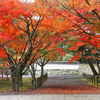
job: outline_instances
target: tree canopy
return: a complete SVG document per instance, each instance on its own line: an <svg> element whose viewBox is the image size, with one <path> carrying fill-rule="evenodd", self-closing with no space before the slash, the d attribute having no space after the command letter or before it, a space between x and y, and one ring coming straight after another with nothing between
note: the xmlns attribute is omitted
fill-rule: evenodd
<svg viewBox="0 0 100 100"><path fill-rule="evenodd" d="M54 12L56 12L58 16L59 16L63 19L60 22L60 30L59 34L66 32L66 34L69 34L69 37L78 38L76 39L66 43L72 43L72 47L68 50L74 51L78 51L77 52L75 55L69 62L80 59L82 56L82 54L89 50L91 53L93 55L87 56L86 60L87 59L91 58L94 59L98 59L99 61L100 43L100 28L99 30L100 24L100 12L99 10L100 0L72 0L68 0L64 2L58 2L59 7L55 9L54 8ZM93 49L90 51L91 47Z"/></svg>

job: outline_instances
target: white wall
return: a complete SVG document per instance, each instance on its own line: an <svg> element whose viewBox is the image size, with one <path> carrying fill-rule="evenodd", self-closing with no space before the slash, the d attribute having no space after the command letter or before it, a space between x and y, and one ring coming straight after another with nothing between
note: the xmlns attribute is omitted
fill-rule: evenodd
<svg viewBox="0 0 100 100"><path fill-rule="evenodd" d="M47 64L44 66L44 70L47 69L78 69L79 68L79 64ZM40 70L40 66L37 66L37 70Z"/></svg>

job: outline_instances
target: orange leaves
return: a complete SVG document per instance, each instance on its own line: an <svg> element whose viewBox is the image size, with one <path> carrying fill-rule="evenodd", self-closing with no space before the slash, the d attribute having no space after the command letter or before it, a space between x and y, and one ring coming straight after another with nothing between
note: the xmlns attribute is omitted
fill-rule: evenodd
<svg viewBox="0 0 100 100"><path fill-rule="evenodd" d="M95 29L96 32L97 30L97 33L100 33L100 21L99 21L95 23L96 25L94 29Z"/></svg>
<svg viewBox="0 0 100 100"><path fill-rule="evenodd" d="M35 6L36 7L32 9L35 9L36 13L43 17L43 16L47 16L51 13L49 13L49 9L48 2L44 2L41 0L35 0L34 4ZM41 9L41 10L40 11L40 9Z"/></svg>
<svg viewBox="0 0 100 100"><path fill-rule="evenodd" d="M76 46L74 47L69 48L70 51L74 51L78 49Z"/></svg>
<svg viewBox="0 0 100 100"><path fill-rule="evenodd" d="M41 37L45 34L47 33L47 28L43 26L41 28L40 26L38 30L39 32Z"/></svg>
<svg viewBox="0 0 100 100"><path fill-rule="evenodd" d="M79 47L85 45L87 43L77 43L78 48Z"/></svg>
<svg viewBox="0 0 100 100"><path fill-rule="evenodd" d="M42 26L46 28L45 31L47 28L48 32L50 28L50 32L52 28L53 30L53 27L55 20L49 17L45 17L40 24ZM40 26L40 28L41 28L41 27Z"/></svg>
<svg viewBox="0 0 100 100"><path fill-rule="evenodd" d="M0 47L0 58L7 57L8 57L7 54L7 53L4 49Z"/></svg>
<svg viewBox="0 0 100 100"><path fill-rule="evenodd" d="M72 45L74 45L68 49L71 51L77 51L79 47L80 47L86 44L86 43L83 42L83 43L77 41L76 44L74 41Z"/></svg>
<svg viewBox="0 0 100 100"><path fill-rule="evenodd" d="M66 55L68 53L64 52L64 49L63 48L59 48L56 50L62 57L62 55Z"/></svg>
<svg viewBox="0 0 100 100"><path fill-rule="evenodd" d="M88 56L87 58L86 56L86 60L90 58L94 58L92 56Z"/></svg>
<svg viewBox="0 0 100 100"><path fill-rule="evenodd" d="M92 50L91 53L94 54L98 53L98 51L96 50Z"/></svg>
<svg viewBox="0 0 100 100"><path fill-rule="evenodd" d="M63 35L64 30L63 28L60 32L59 30L59 37L62 33Z"/></svg>
<svg viewBox="0 0 100 100"><path fill-rule="evenodd" d="M43 43L48 45L49 44L53 42L50 40L50 36L47 34L42 40Z"/></svg>
<svg viewBox="0 0 100 100"><path fill-rule="evenodd" d="M95 33L99 34L100 32L100 21L98 20L94 22L95 24L95 26L93 25L90 26L90 31L93 33L97 32Z"/></svg>
<svg viewBox="0 0 100 100"><path fill-rule="evenodd" d="M63 52L62 51L61 55L67 55L67 53Z"/></svg>
<svg viewBox="0 0 100 100"><path fill-rule="evenodd" d="M76 60L79 60L81 57L82 56L78 53L76 53L74 57L71 58L71 60L69 60L69 63L71 63Z"/></svg>
<svg viewBox="0 0 100 100"><path fill-rule="evenodd" d="M23 41L23 40L19 38L20 39L15 40L17 41L13 41L9 44L11 44L10 47L14 49L12 50L14 50L20 54L23 50L23 49L25 46L25 41Z"/></svg>
<svg viewBox="0 0 100 100"><path fill-rule="evenodd" d="M99 21L100 19L99 14L100 16L100 11L99 7L100 3L98 0L69 0L63 5L64 7L63 13L61 9L58 14L58 15L63 16L61 17L65 18L63 22L65 22L65 26L63 26L63 27L68 30L67 31L66 33L70 34L69 35L77 37L78 38L74 40L74 39L70 42L73 43L71 48L69 48L69 50L78 52L82 53L86 48L93 49L91 52L93 54L95 54L99 52L100 48L100 34L99 36L100 30L100 21ZM80 54L79 55L75 55L72 59L71 62L75 60L76 60L81 57ZM60 26L61 31L58 33L62 34L63 32L62 27ZM78 51L80 47L85 47L80 49L84 49L82 51ZM91 58L91 56L88 56L87 59ZM66 23L69 24L70 25L66 25ZM72 42L75 41L75 43ZM61 23L62 26L63 24ZM68 19L68 23L67 22Z"/></svg>
<svg viewBox="0 0 100 100"><path fill-rule="evenodd" d="M57 50L58 52L62 52L63 50L63 48L58 48Z"/></svg>
<svg viewBox="0 0 100 100"><path fill-rule="evenodd" d="M32 46L34 50L33 49L32 54L35 54L39 49L43 49L44 48L48 50L52 50L57 48L58 43L62 42L66 39L62 39L62 37L59 40L59 36L62 36L63 33L64 32L72 28L73 23L69 23L71 22L66 18L61 16L63 15L67 17L69 17L72 19L76 19L71 17L71 14L67 16L68 11L62 10L61 11L58 9L53 9L56 11L54 12L53 11L53 10L49 4L49 3L53 5L53 2L49 1L50 2L43 2L39 0L37 0L33 3L23 3L18 0L12 1L14 0L7 0L9 1L4 1L6 2L2 4L6 7L7 7L6 9L0 8L0 10L3 10L3 12L4 13L0 12L1 17L0 20L1 24L0 26L3 30L4 33L5 31L5 36L8 38L3 37L4 39L11 38L10 41L9 48L10 48L15 51L21 54L22 51L24 51L26 41L30 48L31 43L32 44L33 44ZM62 52L64 51L60 49L58 50L57 50L60 55L65 55L66 53ZM53 16L52 13L54 13L56 13L53 15L57 15L58 14L58 16ZM2 15L3 13L6 14L6 16L4 15L3 17ZM82 44L78 44L78 46L84 45ZM39 53L38 52L37 57L41 54ZM9 37L12 36L13 38ZM16 41L15 39L16 37ZM57 11L58 10L58 12Z"/></svg>

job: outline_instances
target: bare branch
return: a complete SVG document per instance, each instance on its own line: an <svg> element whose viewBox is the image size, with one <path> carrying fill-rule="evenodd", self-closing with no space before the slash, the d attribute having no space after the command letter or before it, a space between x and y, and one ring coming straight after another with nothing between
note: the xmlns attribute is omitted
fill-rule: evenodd
<svg viewBox="0 0 100 100"><path fill-rule="evenodd" d="M22 59L24 54L25 54L27 43L26 41L26 44L24 48L23 52L20 59L19 60L19 64L21 60Z"/></svg>
<svg viewBox="0 0 100 100"><path fill-rule="evenodd" d="M83 16L82 17L82 13L81 15L77 10L76 8L75 10L74 4L74 0L73 1L73 7L77 14L77 16L78 16L83 19L85 20L90 24L96 25L94 23L90 21L86 18ZM87 1L89 0L84 0Z"/></svg>
<svg viewBox="0 0 100 100"><path fill-rule="evenodd" d="M97 16L100 21L100 16L98 14L95 10L91 11Z"/></svg>
<svg viewBox="0 0 100 100"><path fill-rule="evenodd" d="M22 20L26 23L28 22L24 19L25 18L20 17L18 18Z"/></svg>
<svg viewBox="0 0 100 100"><path fill-rule="evenodd" d="M39 20L38 20L36 25L34 29L33 30L32 34L31 35L31 39L33 37L36 30L39 24L43 19L44 18L40 17Z"/></svg>
<svg viewBox="0 0 100 100"><path fill-rule="evenodd" d="M83 33L93 36L95 35L93 34L91 34L87 32L80 26L74 22L73 23L70 19L63 15L64 17L75 25L81 30L83 31Z"/></svg>
<svg viewBox="0 0 100 100"><path fill-rule="evenodd" d="M88 0L85 0L85 1L90 7L90 4Z"/></svg>
<svg viewBox="0 0 100 100"><path fill-rule="evenodd" d="M27 33L26 30L25 30L18 25L19 30L20 29L26 33Z"/></svg>
<svg viewBox="0 0 100 100"><path fill-rule="evenodd" d="M75 15L69 8L58 2L62 7L68 10L71 14Z"/></svg>
<svg viewBox="0 0 100 100"><path fill-rule="evenodd" d="M7 52L8 58L7 58L9 62L10 65L14 64L15 62L16 64L15 59L12 58L14 57L12 57L7 49L3 47L3 49Z"/></svg>

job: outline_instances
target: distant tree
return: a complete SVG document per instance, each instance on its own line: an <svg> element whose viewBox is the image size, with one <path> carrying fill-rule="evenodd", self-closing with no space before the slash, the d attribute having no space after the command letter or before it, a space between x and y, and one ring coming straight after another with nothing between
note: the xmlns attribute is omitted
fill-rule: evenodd
<svg viewBox="0 0 100 100"><path fill-rule="evenodd" d="M41 68L41 78L44 74L44 69L43 69L45 65L49 62L50 58L47 59L43 57L40 58L40 59L36 61L36 65L37 63Z"/></svg>

